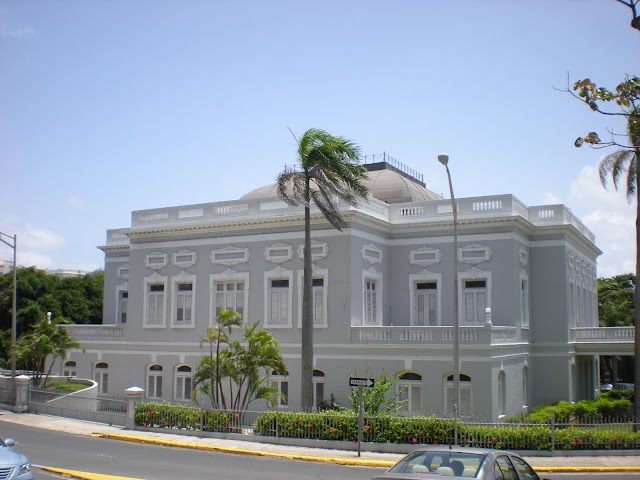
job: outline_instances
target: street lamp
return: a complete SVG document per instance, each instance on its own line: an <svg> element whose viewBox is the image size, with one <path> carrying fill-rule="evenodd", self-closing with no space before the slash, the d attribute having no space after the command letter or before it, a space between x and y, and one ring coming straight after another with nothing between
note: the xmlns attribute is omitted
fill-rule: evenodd
<svg viewBox="0 0 640 480"><path fill-rule="evenodd" d="M15 379L16 369L16 353L15 349L16 345L17 317L17 264L16 260L17 254L17 233L12 237L0 231L0 241L13 249L13 286L12 309L11 338L11 368L12 372L11 376L12 380ZM10 243L7 239L11 239L14 243Z"/></svg>
<svg viewBox="0 0 640 480"><path fill-rule="evenodd" d="M457 212L450 171L448 167L449 156L446 154L440 154L437 159L446 169L450 191L453 219L453 267L454 271L453 288L453 388L454 444L457 445L458 410L460 403L460 365L459 342L459 326L458 303L458 261L457 257L458 253L457 240Z"/></svg>

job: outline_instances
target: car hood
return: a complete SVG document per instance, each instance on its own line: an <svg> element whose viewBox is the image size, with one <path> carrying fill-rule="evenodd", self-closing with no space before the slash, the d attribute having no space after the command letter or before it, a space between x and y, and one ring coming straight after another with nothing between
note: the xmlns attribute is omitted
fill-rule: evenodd
<svg viewBox="0 0 640 480"><path fill-rule="evenodd" d="M26 456L16 451L9 447L2 447L0 450L0 465L20 465L29 462Z"/></svg>

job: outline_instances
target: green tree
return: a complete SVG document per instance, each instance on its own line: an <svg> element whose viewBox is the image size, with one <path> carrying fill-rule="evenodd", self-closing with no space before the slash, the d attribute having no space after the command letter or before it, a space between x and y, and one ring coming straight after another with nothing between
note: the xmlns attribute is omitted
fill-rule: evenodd
<svg viewBox="0 0 640 480"><path fill-rule="evenodd" d="M209 397L214 408L220 405L221 396L225 396L221 384L221 369L220 350L221 344L229 345L232 328L242 326L242 320L239 314L235 311L222 308L219 313L216 326L215 328L208 328L207 333L200 341L201 349L206 343L209 347L209 358L203 358L202 366L203 372L201 373L211 379L208 383L210 390L206 393ZM214 344L215 346L215 357L214 354Z"/></svg>
<svg viewBox="0 0 640 480"><path fill-rule="evenodd" d="M84 350L82 344L68 334L67 330L58 325L69 322L62 317L57 317L50 322L47 318L41 318L33 327L33 331L23 334L17 342L16 349L18 361L23 368L33 372L33 384L46 386L46 381L57 358L64 358L69 350L74 349ZM52 357L48 369L44 372L48 357Z"/></svg>
<svg viewBox="0 0 640 480"><path fill-rule="evenodd" d="M272 404L277 400L279 393L278 389L269 385L268 372L273 369L280 371L286 370L279 348L279 343L270 332L256 329L258 324L248 325L240 323L243 341L233 340L221 330L209 329L208 335L204 337L201 346L209 345L209 354L201 358L193 378L194 394L201 393L208 397L213 405L225 409L246 410L251 402L257 399L266 399ZM228 320L241 318L235 311L227 311L224 316ZM221 388L225 378L229 383L227 390ZM214 343L221 347L214 356Z"/></svg>
<svg viewBox="0 0 640 480"><path fill-rule="evenodd" d="M626 123L626 137L611 132L611 140L603 142L597 132L591 132L575 141L577 147L587 144L596 149L613 147L617 150L603 158L599 166L600 179L605 189L610 178L616 190L623 183L629 203L636 200L636 266L635 279L640 278L640 202L636 196L640 185L640 172L638 165L640 154L640 77L628 77L612 91L603 87L599 87L588 78L575 83L573 87L574 93L567 89L573 96L589 106L593 111L607 116L622 117ZM634 355L634 378L636 399L640 397L640 291L637 287L634 291L635 308L634 313L635 336ZM640 418L640 402L635 402L634 411L636 418Z"/></svg>
<svg viewBox="0 0 640 480"><path fill-rule="evenodd" d="M629 326L633 325L634 315L634 302L635 280L634 276L630 273L607 278L600 278L597 280L598 290L598 303L599 325L605 327L610 327Z"/></svg>
<svg viewBox="0 0 640 480"><path fill-rule="evenodd" d="M374 415L380 413L397 413L406 405L407 401L401 398L406 387L394 391L397 383L399 379L399 375L392 375L384 370L378 375L368 369L360 376L367 378L374 376L374 387L365 387L351 388L349 395L349 403L354 412L359 413L360 394L359 389L362 388L363 410L366 415ZM359 377L360 375L355 372L352 376Z"/></svg>
<svg viewBox="0 0 640 480"><path fill-rule="evenodd" d="M367 171L359 162L360 150L356 144L342 137L332 135L320 129L308 129L297 141L297 166L286 169L277 177L277 188L279 197L288 204L293 206L302 205L304 209L304 227L305 231L304 250L303 285L302 319L301 332L301 405L303 409L311 409L313 399L313 321L312 296L311 219L311 206L315 205L335 229L341 230L347 225L339 211L335 198L340 199L353 206L360 200L368 197L368 190L364 182L367 177Z"/></svg>

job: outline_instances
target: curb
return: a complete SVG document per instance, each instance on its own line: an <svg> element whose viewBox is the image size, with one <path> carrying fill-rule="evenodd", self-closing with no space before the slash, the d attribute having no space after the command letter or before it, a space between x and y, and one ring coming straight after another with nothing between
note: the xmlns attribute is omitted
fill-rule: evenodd
<svg viewBox="0 0 640 480"><path fill-rule="evenodd" d="M42 470L67 476L70 478L84 480L146 480L141 478L127 477L117 476L87 472L73 470L63 469L55 467L38 467Z"/></svg>
<svg viewBox="0 0 640 480"><path fill-rule="evenodd" d="M172 441L129 435L101 433L93 433L92 436L130 442L157 445L180 448L187 448L208 451L217 451L227 453L271 457L345 465L377 467L390 467L395 465L395 461L357 459L338 457L325 457L296 454L287 454L217 446L192 444L194 443ZM533 468L536 472L554 473L604 472L640 472L640 467L596 467L580 467L541 466Z"/></svg>

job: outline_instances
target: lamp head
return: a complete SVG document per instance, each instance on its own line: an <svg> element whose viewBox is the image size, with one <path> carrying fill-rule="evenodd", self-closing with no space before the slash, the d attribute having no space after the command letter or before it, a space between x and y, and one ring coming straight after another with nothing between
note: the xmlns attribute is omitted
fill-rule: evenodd
<svg viewBox="0 0 640 480"><path fill-rule="evenodd" d="M445 166L447 166L449 160L449 156L447 154L443 153L444 154L439 154L438 157L437 156L439 162Z"/></svg>

